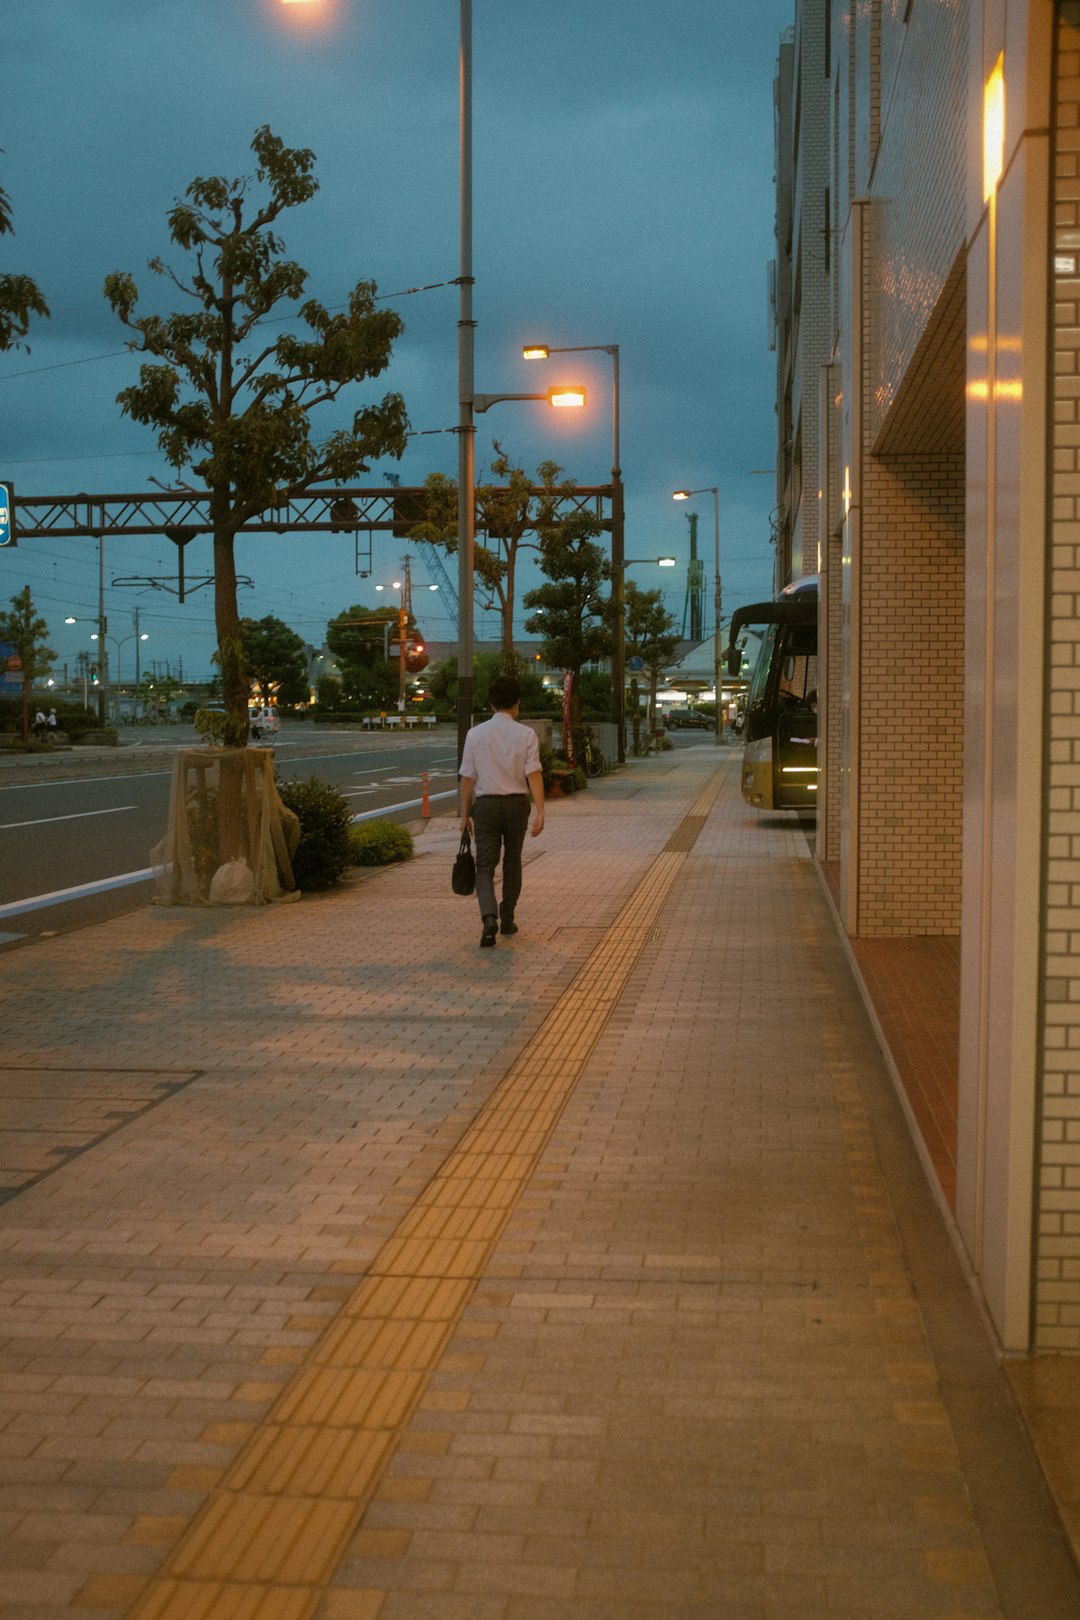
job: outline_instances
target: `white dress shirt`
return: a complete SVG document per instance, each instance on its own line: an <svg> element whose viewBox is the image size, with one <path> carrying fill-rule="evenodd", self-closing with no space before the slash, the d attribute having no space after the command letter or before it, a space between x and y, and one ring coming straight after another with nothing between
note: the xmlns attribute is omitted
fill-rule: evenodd
<svg viewBox="0 0 1080 1620"><path fill-rule="evenodd" d="M507 711L496 711L490 719L470 729L466 737L459 775L474 780L476 797L528 794L528 776L541 770L537 735L531 728L515 720Z"/></svg>

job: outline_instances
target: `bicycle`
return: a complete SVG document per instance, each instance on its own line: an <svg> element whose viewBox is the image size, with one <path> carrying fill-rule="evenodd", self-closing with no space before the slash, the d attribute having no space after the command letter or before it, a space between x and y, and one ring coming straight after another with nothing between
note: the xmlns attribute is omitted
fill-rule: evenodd
<svg viewBox="0 0 1080 1620"><path fill-rule="evenodd" d="M598 747L594 747L590 733L584 733L581 739L581 763L588 777L593 778L601 776L607 768L607 763L602 753Z"/></svg>

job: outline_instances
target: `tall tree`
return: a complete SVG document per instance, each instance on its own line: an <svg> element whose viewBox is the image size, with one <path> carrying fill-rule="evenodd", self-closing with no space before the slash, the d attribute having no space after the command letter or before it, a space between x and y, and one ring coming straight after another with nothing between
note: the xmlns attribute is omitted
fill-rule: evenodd
<svg viewBox="0 0 1080 1620"><path fill-rule="evenodd" d="M22 736L25 742L29 733L29 709L33 682L48 676L57 655L47 644L48 624L35 611L29 586L11 598L11 611L0 613L0 642L11 647L21 676Z"/></svg>
<svg viewBox="0 0 1080 1620"><path fill-rule="evenodd" d="M338 664L341 693L347 708L389 707L398 700L400 679L400 657L397 651L391 656L389 648L399 646L400 610L390 607L370 608L355 604L328 622L326 641ZM406 614L406 648L416 628L412 613ZM421 666L406 652L406 671Z"/></svg>
<svg viewBox="0 0 1080 1620"><path fill-rule="evenodd" d="M588 513L576 512L561 519L555 528L544 533L540 544L541 568L548 582L531 590L522 598L525 606L533 610L525 628L541 635L544 655L548 664L572 674L570 714L573 734L581 728L580 670L610 655L614 640L610 624L611 604L602 587L610 578L610 564L594 538L600 531L599 521Z"/></svg>
<svg viewBox="0 0 1080 1620"><path fill-rule="evenodd" d="M274 226L285 211L309 201L318 189L311 150L290 149L264 125L250 143L257 162L254 178L196 178L168 214L171 241L189 257L185 273L174 272L160 257L149 260L150 272L170 282L194 307L170 316L136 315L139 292L131 274L115 272L105 279L105 296L120 321L136 334L129 347L157 360L140 368L140 381L116 396L125 414L155 429L160 447L174 470L189 470L208 490L213 534L217 652L226 715L219 739L241 745L247 734L247 689L242 628L237 606L235 539L243 524L319 482L347 482L368 471L371 458L403 454L408 424L403 400L395 392L354 412L351 423L313 443L310 416L316 407L334 401L346 386L377 376L386 368L403 323L394 311L376 308L374 282L357 282L343 312L334 313L304 293L308 272L284 257L284 245ZM265 336L268 319L281 323L280 305L299 305L292 313L306 331Z"/></svg>
<svg viewBox="0 0 1080 1620"><path fill-rule="evenodd" d="M356 603L334 617L327 625L326 643L341 666L350 665L371 668L388 657L388 648L391 641L396 642L399 617L399 609L387 606L375 609ZM409 614L406 628L413 629L413 618Z"/></svg>
<svg viewBox="0 0 1080 1620"><path fill-rule="evenodd" d="M491 473L498 483L484 482L476 488L476 518L477 536L474 552L475 577L486 606L497 606L500 616L501 666L506 673L522 674L514 646L514 618L516 609L518 568L524 551L540 549L540 536L557 528L560 500L573 492L574 482L561 479L562 468L552 460L539 463L535 480L513 464L499 442L494 440ZM440 545L453 555L457 550L457 482L442 474L431 474L425 484L426 520L409 532L412 539Z"/></svg>
<svg viewBox="0 0 1080 1620"><path fill-rule="evenodd" d="M37 285L29 276L11 273L0 274L0 352L25 346L22 341L28 331L31 317L35 315L47 318L51 313ZM0 235L13 233L14 228L11 205L6 192L0 187Z"/></svg>
<svg viewBox="0 0 1080 1620"><path fill-rule="evenodd" d="M643 590L632 581L626 581L624 593L625 651L627 658L641 658L648 681L648 710L650 735L655 729L656 697L661 672L674 654L679 639L674 618L665 610L662 593L658 590ZM633 743L635 754L640 750L640 718L635 679L631 686L635 688L632 718L633 726Z"/></svg>
<svg viewBox="0 0 1080 1620"><path fill-rule="evenodd" d="M257 621L245 618L242 622L246 671L249 682L257 688L261 702L266 706L275 692L280 702L291 704L305 701L309 695L306 645L301 637L276 616L268 615Z"/></svg>

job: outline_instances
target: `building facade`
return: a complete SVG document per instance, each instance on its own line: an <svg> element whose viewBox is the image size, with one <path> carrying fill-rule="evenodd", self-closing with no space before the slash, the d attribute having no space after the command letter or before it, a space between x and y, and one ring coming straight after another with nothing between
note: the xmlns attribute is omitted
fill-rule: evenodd
<svg viewBox="0 0 1080 1620"><path fill-rule="evenodd" d="M780 42L777 211L778 487L787 575L820 574L818 858L857 958L907 962L918 1024L920 966L940 1005L942 977L954 986L952 1076L938 1104L924 1106L910 1087L905 1101L1003 1348L1010 1354L1080 1350L1080 3L1065 0L798 0L794 35Z"/></svg>

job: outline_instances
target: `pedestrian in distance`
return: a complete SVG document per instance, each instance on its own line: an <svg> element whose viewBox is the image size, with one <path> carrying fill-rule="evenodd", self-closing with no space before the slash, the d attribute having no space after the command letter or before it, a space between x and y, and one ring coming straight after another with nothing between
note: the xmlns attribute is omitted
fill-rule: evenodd
<svg viewBox="0 0 1080 1620"><path fill-rule="evenodd" d="M57 717L55 708L50 708L47 720L47 726L50 732L57 730Z"/></svg>
<svg viewBox="0 0 1080 1620"><path fill-rule="evenodd" d="M535 811L531 831L535 838L544 827L544 789L536 732L519 722L520 684L513 676L499 675L492 679L488 695L493 717L467 732L460 771L461 832L472 831L475 837L476 891L482 922L481 948L495 947L497 932L508 935L516 934L515 911L522 887L521 856L532 804ZM502 856L502 905L496 902L494 874Z"/></svg>
<svg viewBox="0 0 1080 1620"><path fill-rule="evenodd" d="M35 737L41 738L46 734L47 726L47 720L43 711L39 709L36 711L34 720L31 728Z"/></svg>

